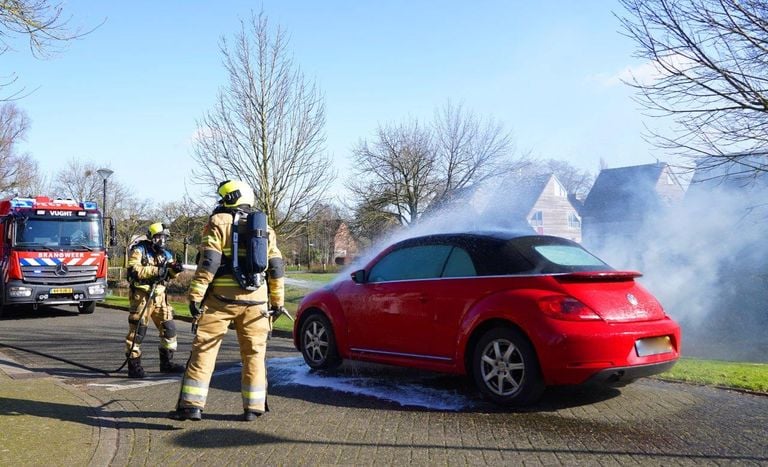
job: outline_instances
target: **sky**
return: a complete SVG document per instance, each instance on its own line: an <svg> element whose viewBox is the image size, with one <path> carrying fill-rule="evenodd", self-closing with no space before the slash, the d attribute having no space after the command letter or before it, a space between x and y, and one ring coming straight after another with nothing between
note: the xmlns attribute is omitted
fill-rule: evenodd
<svg viewBox="0 0 768 467"><path fill-rule="evenodd" d="M414 119L430 121L436 108L450 101L484 118L493 118L513 133L518 151L529 151L533 157L560 159L597 174L601 159L611 168L670 160L642 138L643 125L649 121L632 97L632 90L618 79L632 70L642 71L645 64L633 57L634 43L620 33L620 25L614 14L622 11L615 0L526 2L509 0L469 2L431 0L372 2L328 0L322 2L271 0L260 2L226 1L103 2L76 0L62 3L71 25L94 30L49 59L35 59L21 41L3 55L3 76L14 74L28 95L17 102L32 122L22 150L30 153L49 177L74 158L114 170L113 178L130 187L135 197L161 202L180 200L186 189L197 190L189 181L197 123L214 103L218 89L226 83L219 45L221 37L232 37L239 29L239 20L262 8L273 27L278 25L290 35L289 50L307 79L316 82L325 97L327 150L339 175L332 193L343 198L352 147L362 139L373 137L377 126Z"/></svg>

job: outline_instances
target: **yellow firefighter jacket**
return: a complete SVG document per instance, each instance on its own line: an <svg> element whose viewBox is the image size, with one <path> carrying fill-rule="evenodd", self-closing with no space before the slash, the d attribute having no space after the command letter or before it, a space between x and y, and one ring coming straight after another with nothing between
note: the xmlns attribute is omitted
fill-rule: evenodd
<svg viewBox="0 0 768 467"><path fill-rule="evenodd" d="M245 302L256 302L264 300L263 286L257 290L250 291L241 288L231 272L222 274L219 268L228 264L231 266L232 240L233 217L231 213L214 211L203 231L199 253L199 258L196 271L190 285L188 298L192 302L202 302L206 294L225 298L230 301ZM281 253L277 246L275 232L268 226L268 267L267 271L268 299L268 306L284 306L284 265ZM240 244L238 257L244 257L246 252L245 245Z"/></svg>
<svg viewBox="0 0 768 467"><path fill-rule="evenodd" d="M158 253L154 249L150 241L144 240L131 249L130 255L127 264L129 276L129 281L134 288L150 293L149 292L153 283L159 279L160 267L164 263L167 267L173 262L173 256L171 252L167 250L163 250ZM155 296L161 296L165 291L165 283L159 282L156 287L155 292ZM167 278L172 278L178 274L168 267L167 271Z"/></svg>

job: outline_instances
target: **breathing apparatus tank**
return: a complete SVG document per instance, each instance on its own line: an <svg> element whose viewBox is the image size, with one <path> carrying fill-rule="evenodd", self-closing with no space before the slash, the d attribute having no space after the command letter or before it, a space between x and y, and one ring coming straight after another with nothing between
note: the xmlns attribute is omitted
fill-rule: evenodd
<svg viewBox="0 0 768 467"><path fill-rule="evenodd" d="M268 238L266 214L258 209L248 212L238 209L233 214L232 237L232 274L242 289L249 290L256 290L265 282L264 274L268 266ZM245 248L245 254L242 258L239 254L241 248Z"/></svg>

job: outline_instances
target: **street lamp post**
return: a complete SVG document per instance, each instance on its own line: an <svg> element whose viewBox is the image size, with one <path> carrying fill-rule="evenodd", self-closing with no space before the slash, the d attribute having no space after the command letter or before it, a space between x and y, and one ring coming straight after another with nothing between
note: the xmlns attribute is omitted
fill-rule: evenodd
<svg viewBox="0 0 768 467"><path fill-rule="evenodd" d="M102 216L104 219L104 230L106 231L106 203L107 183L107 179L114 173L113 170L106 168L102 168L97 170L97 172L103 181L103 186L102 209ZM109 254L108 250L108 246L106 246L110 243L106 241L106 232L102 233L105 239L105 252Z"/></svg>
<svg viewBox="0 0 768 467"><path fill-rule="evenodd" d="M111 170L106 168L102 168L97 170L97 172L101 177L103 181L103 189L102 210L106 218L106 200L107 180L114 172Z"/></svg>

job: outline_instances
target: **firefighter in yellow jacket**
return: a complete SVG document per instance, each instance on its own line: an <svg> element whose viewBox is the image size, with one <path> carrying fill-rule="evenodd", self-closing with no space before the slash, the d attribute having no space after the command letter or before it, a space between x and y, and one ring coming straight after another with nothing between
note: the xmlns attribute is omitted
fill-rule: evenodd
<svg viewBox="0 0 768 467"><path fill-rule="evenodd" d="M144 378L145 372L141 362L141 344L146 334L148 322L150 317L160 334L160 371L164 373L180 373L184 371L184 366L173 362L173 356L177 348L176 328L172 308L168 303L165 291L166 281L175 276L183 269L180 263L174 261L172 253L165 247L170 231L160 222L149 225L146 239L138 243L131 249L128 261L128 277L130 284L130 298L129 330L125 342L129 377Z"/></svg>
<svg viewBox="0 0 768 467"><path fill-rule="evenodd" d="M176 409L168 415L175 420L201 420L217 354L230 322L234 322L242 361L241 390L245 421L251 421L267 411L267 379L265 355L268 335L272 326L272 316L284 312L284 263L276 242L274 232L264 224L267 232L260 235L265 241L263 251L266 274L254 274L249 284L243 283L239 265L248 260L245 256L251 252L242 244L248 227L244 221L251 213L256 200L253 191L245 182L227 181L219 185L218 194L222 197L203 231L197 268L189 289L190 311L198 326ZM237 226L239 244L233 236L233 226Z"/></svg>

